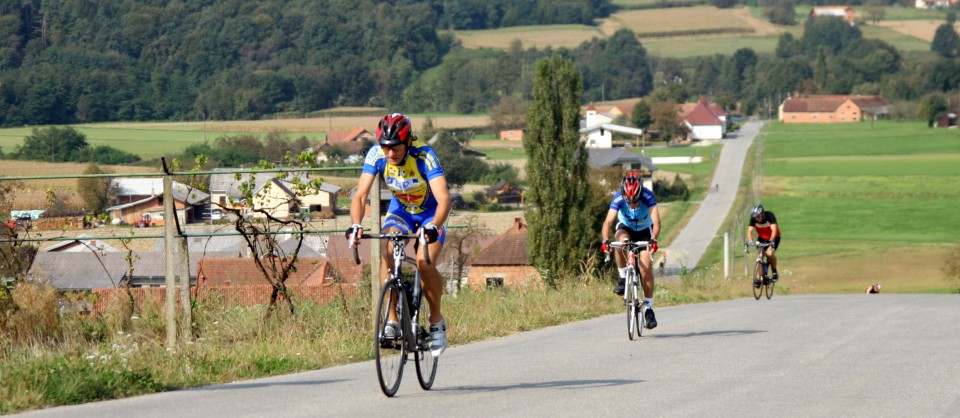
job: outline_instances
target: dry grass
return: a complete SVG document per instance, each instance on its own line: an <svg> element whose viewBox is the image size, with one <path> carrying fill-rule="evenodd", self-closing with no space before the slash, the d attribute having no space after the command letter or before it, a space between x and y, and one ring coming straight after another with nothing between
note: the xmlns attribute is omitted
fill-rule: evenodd
<svg viewBox="0 0 960 418"><path fill-rule="evenodd" d="M644 34L687 31L708 29L751 28L754 36L775 36L783 31L774 25L752 16L747 8L719 9L707 5L688 8L676 8L641 10L630 10L613 14L608 18L598 20L598 27L574 25L556 25L508 28L477 31L456 31L456 36L466 48L484 48L507 49L514 40L520 40L524 48L575 48L584 42L596 37L605 38L612 36L618 29L628 28L642 38ZM739 35L711 35L706 37L743 36Z"/></svg>
<svg viewBox="0 0 960 418"><path fill-rule="evenodd" d="M325 117L239 121L220 121L194 122L164 123L122 123L98 125L99 127L108 128L134 129L141 128L176 128L201 131L205 129L210 132L234 132L267 133L276 131L290 133L304 133L325 132L329 130L345 130L360 126L372 131L382 116L333 116ZM414 132L420 131L427 118L431 118L434 128L465 128L483 126L490 126L489 118L484 115L424 115L408 114L414 126Z"/></svg>
<svg viewBox="0 0 960 418"><path fill-rule="evenodd" d="M878 26L885 27L900 33L918 38L927 42L932 42L937 28L945 22L942 20L897 20L895 21L881 21ZM954 29L960 32L960 24L955 24Z"/></svg>
<svg viewBox="0 0 960 418"><path fill-rule="evenodd" d="M948 256L949 248L942 245L919 245L888 247L885 248L878 242L878 248L869 252L858 251L853 254L841 252L818 256L792 257L784 261L784 270L780 284L791 287L791 293L862 293L868 285L878 281L882 283L884 292L899 293L926 292L949 287L941 269ZM851 264L851 258L857 262Z"/></svg>
<svg viewBox="0 0 960 418"><path fill-rule="evenodd" d="M83 204L77 193L78 179L73 178L29 180L22 181L24 188L13 195L11 209L16 210L27 210L48 207L46 190L52 190L58 198L65 202L68 207L82 207ZM88 164L74 163L51 163L32 161L0 160L0 177L27 176L49 176L82 174ZM121 166L101 166L101 168L120 174L127 173L142 173L154 171L145 167Z"/></svg>

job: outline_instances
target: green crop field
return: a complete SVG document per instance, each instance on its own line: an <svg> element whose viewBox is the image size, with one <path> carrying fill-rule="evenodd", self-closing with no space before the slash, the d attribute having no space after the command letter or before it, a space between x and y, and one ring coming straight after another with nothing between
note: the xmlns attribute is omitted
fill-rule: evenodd
<svg viewBox="0 0 960 418"><path fill-rule="evenodd" d="M960 242L960 187L960 138L954 130L933 130L917 122L880 121L875 123L800 125L769 124L763 137L762 203L776 214L784 235L784 246L778 254L793 278L784 283L809 291L862 292L868 283L879 280L891 291L947 291L940 269L949 250ZM863 286L850 286L851 276Z"/></svg>

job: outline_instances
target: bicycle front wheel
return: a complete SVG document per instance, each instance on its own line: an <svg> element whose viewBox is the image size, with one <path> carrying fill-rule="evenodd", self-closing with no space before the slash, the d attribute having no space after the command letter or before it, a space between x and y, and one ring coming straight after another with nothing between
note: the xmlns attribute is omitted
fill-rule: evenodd
<svg viewBox="0 0 960 418"><path fill-rule="evenodd" d="M751 286L753 286L753 294L756 300L759 300L763 292L763 272L762 263L758 261L755 265L755 269ZM759 280L760 282L760 286L758 286L754 283Z"/></svg>
<svg viewBox="0 0 960 418"><path fill-rule="evenodd" d="M434 357L430 352L429 313L429 304L425 296L422 296L418 317L417 336L417 350L414 354L415 358L415 362L418 378L421 388L425 390L430 390L434 382L436 374L438 362L438 358Z"/></svg>
<svg viewBox="0 0 960 418"><path fill-rule="evenodd" d="M637 300L636 281L633 270L627 273L625 281L625 302L627 310L627 318L628 338L632 341L634 338L634 333L637 328L638 308L636 301Z"/></svg>
<svg viewBox="0 0 960 418"><path fill-rule="evenodd" d="M774 289L774 283L772 280L768 280L766 285L765 286L765 295L768 300L772 298L773 293Z"/></svg>
<svg viewBox="0 0 960 418"><path fill-rule="evenodd" d="M397 307L406 306L405 296L402 290L398 288L395 282L389 280L383 287L378 304L378 314L375 327L375 344L376 367L380 386L384 394L389 397L393 397L398 390L407 356L405 340L407 329L405 325L410 323L402 317L407 314ZM399 325L395 327L395 335L387 336L384 330L391 312L395 313Z"/></svg>

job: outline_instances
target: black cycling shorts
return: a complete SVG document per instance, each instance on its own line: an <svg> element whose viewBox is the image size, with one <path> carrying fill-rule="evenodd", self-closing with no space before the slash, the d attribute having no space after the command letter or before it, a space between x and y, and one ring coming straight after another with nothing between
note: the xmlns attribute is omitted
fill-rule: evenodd
<svg viewBox="0 0 960 418"><path fill-rule="evenodd" d="M775 249L779 249L781 238L781 236L778 236L772 241L773 245L772 245ZM764 243L767 242L772 242L770 241L758 238L758 242Z"/></svg>
<svg viewBox="0 0 960 418"><path fill-rule="evenodd" d="M650 241L652 238L652 228L645 228L639 231L631 229L623 224L618 222L615 229L615 240L622 230L628 234L629 240L634 241Z"/></svg>

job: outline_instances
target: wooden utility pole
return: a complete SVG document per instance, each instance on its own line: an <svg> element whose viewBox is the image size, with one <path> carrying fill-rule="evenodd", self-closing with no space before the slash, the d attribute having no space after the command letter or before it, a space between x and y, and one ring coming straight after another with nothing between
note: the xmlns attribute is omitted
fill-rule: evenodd
<svg viewBox="0 0 960 418"><path fill-rule="evenodd" d="M174 218L176 215L174 208L174 203L172 193L172 176L169 174L164 174L163 180L164 235L166 264L165 284L166 286L165 292L166 298L166 317L167 349L173 349L176 345L177 335L176 312L176 290L174 242ZM166 172L166 165L164 161L164 168Z"/></svg>

